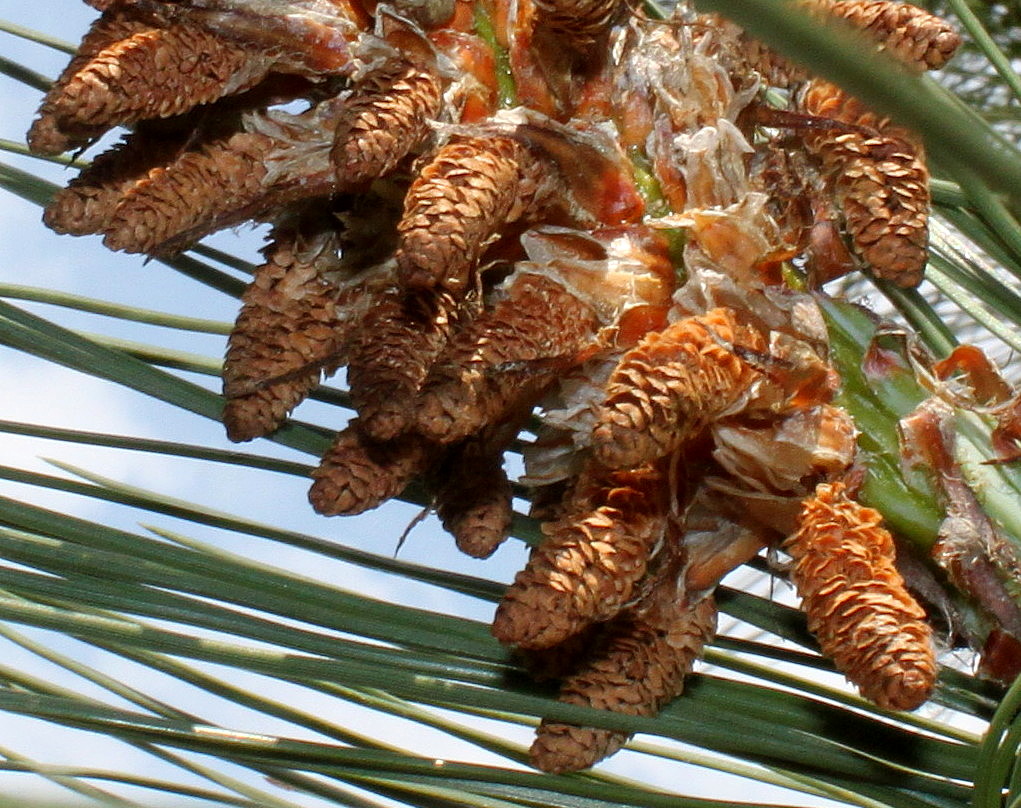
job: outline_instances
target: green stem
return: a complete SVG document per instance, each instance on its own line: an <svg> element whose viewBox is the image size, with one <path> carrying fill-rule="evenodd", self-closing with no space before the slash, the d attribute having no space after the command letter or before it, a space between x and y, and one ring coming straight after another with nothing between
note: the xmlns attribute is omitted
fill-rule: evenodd
<svg viewBox="0 0 1021 808"><path fill-rule="evenodd" d="M0 30L26 40L42 44L53 49L61 51L72 56L77 50L77 46L60 38L18 25L6 20L0 20Z"/></svg>
<svg viewBox="0 0 1021 808"><path fill-rule="evenodd" d="M178 315L91 298L58 290L7 283L0 283L0 297L38 302L106 316L124 320L160 326L180 330L211 334L226 335L232 331L232 324L224 322Z"/></svg>
<svg viewBox="0 0 1021 808"><path fill-rule="evenodd" d="M498 102L500 107L505 108L516 106L517 102L517 90L507 49L499 43L490 14L483 1L477 0L474 6L474 23L476 32L491 50L496 66L495 74L499 98Z"/></svg>

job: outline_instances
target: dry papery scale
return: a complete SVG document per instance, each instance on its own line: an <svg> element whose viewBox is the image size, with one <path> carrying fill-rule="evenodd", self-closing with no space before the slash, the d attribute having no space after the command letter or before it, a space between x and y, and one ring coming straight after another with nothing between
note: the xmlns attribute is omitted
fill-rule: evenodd
<svg viewBox="0 0 1021 808"><path fill-rule="evenodd" d="M93 1L101 15L44 102L28 139L35 152L78 150L115 125L131 130L52 200L45 221L60 233L101 233L110 248L156 256L178 252L210 232L254 220L272 222L271 236L230 338L224 373L225 423L231 439L246 440L273 432L325 374L345 366L356 413L314 473L310 502L323 514L353 514L375 507L419 477L434 491L434 506L463 551L488 557L507 535L513 511L502 454L530 423L524 475L544 537L497 609L492 631L539 672L555 671L566 702L649 716L673 699L715 628L714 588L725 574L767 548L786 551L810 626L824 651L865 696L886 709L911 710L930 697L936 678L932 627L894 565L894 542L877 512L854 501L866 468L851 415L833 402L841 386L815 288L858 267L907 288L920 282L926 258L929 195L920 141L827 82L811 78L725 21L679 5L661 20L617 0L406 0L376 5L352 0ZM945 22L917 8L888 0L809 0L804 9L845 21L912 70L940 67L959 40ZM585 768L623 745L624 733L543 721L531 754L535 765L550 772ZM937 393L949 378L962 390L993 373L962 356L927 375ZM1005 414L996 435L1011 445L1019 418ZM780 90L787 108L768 103L766 89ZM1003 618L996 637L1016 643Z"/></svg>

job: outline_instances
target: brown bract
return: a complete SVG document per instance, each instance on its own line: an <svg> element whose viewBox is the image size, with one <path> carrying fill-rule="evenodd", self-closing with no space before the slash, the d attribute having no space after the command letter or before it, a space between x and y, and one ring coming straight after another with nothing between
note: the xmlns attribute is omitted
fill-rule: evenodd
<svg viewBox="0 0 1021 808"><path fill-rule="evenodd" d="M536 0L536 17L540 24L549 28L572 45L579 48L590 47L607 36L610 26L614 19L622 14L627 5L622 0Z"/></svg>
<svg viewBox="0 0 1021 808"><path fill-rule="evenodd" d="M1016 639L1021 638L1021 608L1010 592L1021 576L1021 558L1016 548L993 519L983 511L977 493L966 481L968 476L958 458L956 420L958 413L940 396L931 396L899 422L904 448L904 460L909 466L918 467L933 475L946 515L940 526L938 538L931 550L931 555L959 590L964 592L990 616L996 631L1003 632Z"/></svg>

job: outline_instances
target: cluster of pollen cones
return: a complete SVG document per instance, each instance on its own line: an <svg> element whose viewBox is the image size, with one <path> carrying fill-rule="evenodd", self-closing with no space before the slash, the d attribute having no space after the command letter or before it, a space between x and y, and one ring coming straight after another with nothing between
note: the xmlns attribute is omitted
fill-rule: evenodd
<svg viewBox="0 0 1021 808"><path fill-rule="evenodd" d="M506 538L513 510L502 454L527 428L525 484L544 535L497 610L492 631L539 675L558 678L563 702L650 716L676 696L716 625L713 590L722 577L766 547L783 548L821 650L877 705L910 710L926 700L936 678L930 628L894 566L894 546L877 513L855 502L855 426L831 400L841 381L829 361L826 329L812 295L783 284L793 259L813 286L860 267L905 287L919 283L925 263L929 198L920 141L829 83L810 77L721 18L696 14L681 2L664 20L649 20L622 0L201 0L92 0L101 14L44 101L28 140L34 152L59 153L84 147L115 126L129 132L56 195L44 218L58 232L102 235L109 248L152 255L175 253L215 230L257 220L273 224L264 260L245 293L224 366L225 425L232 440L249 440L275 430L326 375L344 367L356 416L339 435L314 474L309 500L323 514L355 514L396 496L416 477L432 490L435 509L463 552L485 558ZM844 21L912 70L939 67L958 41L943 20L893 0L804 0L809 13ZM625 732L544 721L531 752L535 766L551 772L585 768L624 744ZM768 106L763 90L782 87L788 108Z"/></svg>

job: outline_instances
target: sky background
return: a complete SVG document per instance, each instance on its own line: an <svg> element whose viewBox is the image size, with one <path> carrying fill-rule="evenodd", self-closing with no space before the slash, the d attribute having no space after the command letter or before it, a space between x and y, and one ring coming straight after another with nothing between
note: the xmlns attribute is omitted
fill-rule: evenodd
<svg viewBox="0 0 1021 808"><path fill-rule="evenodd" d="M328 519L316 516L306 502L306 480L235 467L12 436L0 432L0 464L60 475L45 459L51 457L144 488L377 553L390 554L419 508L396 502L358 518ZM228 322L234 319L237 301L188 279L160 263L108 252L96 238L57 237L41 225L39 207L0 190L0 282L61 289L86 296ZM231 448L219 424L79 373L0 348L0 371L5 382L0 395L0 418ZM0 481L0 493L131 531L139 531L140 520L221 544L231 551L393 601L490 620L489 608L470 600L265 541L245 539L96 501ZM163 767L150 757L116 742L75 731L57 729L31 719L0 713L0 747L42 761L159 773ZM82 660L171 703L183 703L208 720L248 731L296 735L295 729L196 692L168 678L60 636L26 631L46 644L76 653ZM511 539L491 560L481 563L458 554L431 515L412 532L400 552L400 558L508 582L525 561L525 547ZM223 356L225 337L177 332L15 301L18 305L72 328L173 347L211 357ZM0 17L76 42L96 12L78 0L39 0L29 3L0 0ZM377 715L357 717L359 709L347 706L351 719L391 734L407 746L434 756L496 762L496 758L445 737ZM39 102L39 94L7 76L0 76L0 138L21 142ZM68 57L47 47L0 32L3 55L50 78L57 75ZM106 700L108 695L0 639L4 664L38 673ZM747 786L692 772L690 782L677 783L677 769L671 767L668 787L724 799L748 798ZM0 774L0 794L63 797L67 793L32 776ZM274 682L273 693L308 711L325 713L342 722L336 702ZM256 262L263 231L219 234L207 242ZM654 759L622 754L608 768L651 783L664 778ZM5 153L0 160L63 183L73 174L62 167ZM345 412L309 401L298 412L299 418L343 427ZM255 451L310 462L306 457L261 440ZM779 798L765 787L756 790L756 799ZM520 741L527 743L531 732L520 728ZM195 379L215 389L215 380Z"/></svg>

